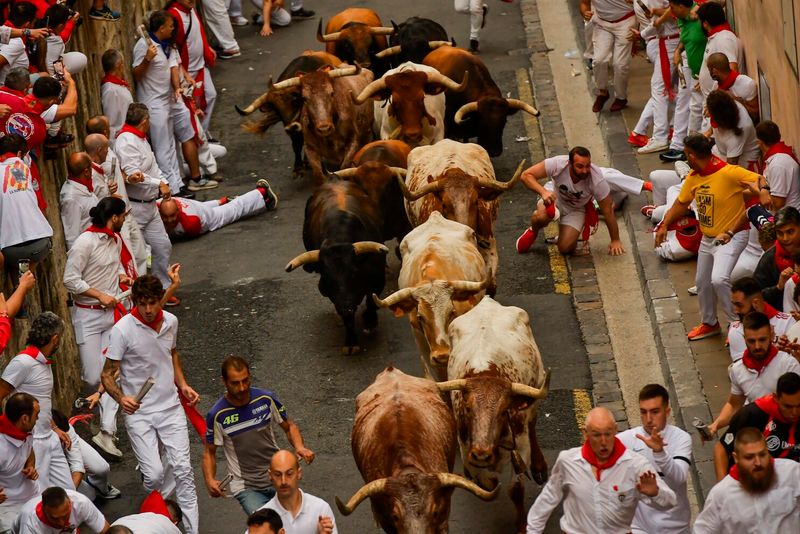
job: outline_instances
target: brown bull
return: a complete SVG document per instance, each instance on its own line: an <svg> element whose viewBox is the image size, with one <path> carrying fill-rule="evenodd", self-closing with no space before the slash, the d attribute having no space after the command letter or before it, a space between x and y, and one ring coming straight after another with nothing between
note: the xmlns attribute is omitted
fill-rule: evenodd
<svg viewBox="0 0 800 534"><path fill-rule="evenodd" d="M455 488L462 488L485 500L493 500L498 490L486 491L462 477L451 473L454 462L456 438L454 416L440 396L436 384L431 381L407 375L389 366L356 398L356 410L351 439L353 455L359 470L366 483L344 504L337 496L336 503L342 515L350 515L364 499L370 498L373 515L385 532L395 534L447 534L451 494Z"/></svg>
<svg viewBox="0 0 800 534"><path fill-rule="evenodd" d="M326 51L337 56L348 63L371 69L377 77L381 76L389 66L389 60L377 57L378 53L387 48L387 35L391 35L396 30L392 27L385 27L376 12L370 9L362 8L348 8L331 18L326 26L324 35L322 31L322 18L320 20L317 32L317 41L326 43Z"/></svg>

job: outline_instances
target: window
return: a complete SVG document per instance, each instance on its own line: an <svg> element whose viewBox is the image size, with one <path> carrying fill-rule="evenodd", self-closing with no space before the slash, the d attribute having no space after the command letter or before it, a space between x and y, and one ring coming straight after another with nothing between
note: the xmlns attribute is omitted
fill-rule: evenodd
<svg viewBox="0 0 800 534"><path fill-rule="evenodd" d="M794 8L794 0L781 0L783 23L783 30L784 48L787 58L793 69L796 76L798 73L798 61L797 38L795 23Z"/></svg>
<svg viewBox="0 0 800 534"><path fill-rule="evenodd" d="M759 99L760 117L760 121L771 119L771 112L770 89L766 77L759 66L758 71Z"/></svg>

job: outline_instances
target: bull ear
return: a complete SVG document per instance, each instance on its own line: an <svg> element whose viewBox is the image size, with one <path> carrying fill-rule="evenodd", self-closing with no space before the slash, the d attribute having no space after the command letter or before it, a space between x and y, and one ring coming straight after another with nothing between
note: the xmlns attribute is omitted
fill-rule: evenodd
<svg viewBox="0 0 800 534"><path fill-rule="evenodd" d="M387 88L379 90L372 94L371 98L376 101L387 101L391 96L391 89Z"/></svg>
<svg viewBox="0 0 800 534"><path fill-rule="evenodd" d="M481 200L487 201L491 201L497 199L505 191L486 187L479 187L478 194Z"/></svg>

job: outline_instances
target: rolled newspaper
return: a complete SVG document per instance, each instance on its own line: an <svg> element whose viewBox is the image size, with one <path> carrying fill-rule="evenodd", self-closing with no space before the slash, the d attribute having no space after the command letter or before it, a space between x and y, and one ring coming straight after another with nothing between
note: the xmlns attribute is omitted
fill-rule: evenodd
<svg viewBox="0 0 800 534"><path fill-rule="evenodd" d="M154 385L156 380L152 377L148 377L140 389L135 398L137 403L141 403L141 402L145 396Z"/></svg>
<svg viewBox="0 0 800 534"><path fill-rule="evenodd" d="M129 289L121 293L116 296L117 301L121 301L131 296L133 290Z"/></svg>
<svg viewBox="0 0 800 534"><path fill-rule="evenodd" d="M141 38L143 38L148 46L148 47L153 45L152 39L150 37L148 33L144 24L141 24L137 29L138 32Z"/></svg>
<svg viewBox="0 0 800 534"><path fill-rule="evenodd" d="M220 481L219 486L220 490L224 492L225 491L232 480L234 476L230 473L229 473Z"/></svg>

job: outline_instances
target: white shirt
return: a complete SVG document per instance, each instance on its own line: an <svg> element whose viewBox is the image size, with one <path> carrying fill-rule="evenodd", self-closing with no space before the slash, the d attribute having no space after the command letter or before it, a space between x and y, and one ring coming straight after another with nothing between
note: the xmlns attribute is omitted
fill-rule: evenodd
<svg viewBox="0 0 800 534"><path fill-rule="evenodd" d="M102 531L106 524L105 518L89 499L76 491L65 490L72 505L72 512L70 518L70 524L76 527L84 525L96 532ZM41 501L41 497L38 496L28 501L22 508L18 520L16 534L63 534L67 532L75 532L75 530L66 530L53 528L46 525L38 518L35 511L36 507Z"/></svg>
<svg viewBox="0 0 800 534"><path fill-rule="evenodd" d="M0 26L0 44L8 44L11 38L11 33L12 29L7 26Z"/></svg>
<svg viewBox="0 0 800 534"><path fill-rule="evenodd" d="M161 328L158 333L138 320L131 314L126 315L115 324L111 332L110 344L106 356L109 359L121 362L120 385L125 396L135 396L149 376L155 378L155 384L143 399L137 415L157 414L180 404L174 379L174 370L171 352L176 346L178 327L178 321L174 314L164 311Z"/></svg>
<svg viewBox="0 0 800 534"><path fill-rule="evenodd" d="M18 37L16 38L11 38L7 44L0 45L0 55L6 59L7 63L0 70L0 84L4 84L7 73L13 68L18 67L22 67L28 70L29 62L26 52L25 45L22 38Z"/></svg>
<svg viewBox="0 0 800 534"><path fill-rule="evenodd" d="M301 507L296 517L292 517L291 512L287 511L281 504L276 495L261 508L269 508L277 512L281 517L285 534L317 534L317 527L320 516L325 517L329 517L333 522L333 534L338 534L338 530L335 522L335 517L330 507L327 502L315 496L305 493L299 489L302 499Z"/></svg>
<svg viewBox="0 0 800 534"><path fill-rule="evenodd" d="M800 364L794 357L779 351L778 353L760 373L746 367L741 359L730 364L728 371L731 384L731 394L745 396L748 403L753 401L763 396L772 394L776 389L778 378L788 372L794 372L800 375Z"/></svg>
<svg viewBox="0 0 800 534"><path fill-rule="evenodd" d="M130 529L135 534L181 534L180 529L175 525L165 516L161 514L147 512L131 515L120 518L110 526L124 526Z"/></svg>
<svg viewBox="0 0 800 534"><path fill-rule="evenodd" d="M758 160L761 153L758 144L754 126L752 120L744 107L741 103L735 102L739 112L738 126L742 131L741 135L736 135L733 130L717 128L713 128L714 140L715 140L714 151L720 158L726 161L730 158L739 157L738 164L743 167L747 168L749 162L754 162Z"/></svg>
<svg viewBox="0 0 800 534"><path fill-rule="evenodd" d="M40 411L36 424L33 430L33 437L48 437L52 431L51 425L52 415L52 403L53 375L51 365L47 363L45 356L40 351L36 358L24 353L16 355L9 363L3 371L1 378L13 387L15 392L22 392L30 394L39 401Z"/></svg>
<svg viewBox="0 0 800 534"><path fill-rule="evenodd" d="M617 436L627 448L648 459L658 474L676 495L677 503L673 508L663 511L643 502L638 504L632 525L633 530L647 533L670 534L689 534L691 514L687 488L687 479L692 457L692 438L687 432L673 425L666 425L661 434L665 442L664 451L656 453L641 440L635 434L646 436L648 432L641 426L621 432Z"/></svg>
<svg viewBox="0 0 800 534"><path fill-rule="evenodd" d="M142 172L145 177L144 183L127 183L127 192L130 198L142 200L153 200L159 196L159 185L162 181L162 174L158 166L153 152L146 138L141 138L132 133L124 133L117 138L115 149L121 170L129 176L138 171Z"/></svg>
<svg viewBox="0 0 800 534"><path fill-rule="evenodd" d="M783 459L775 459L774 467L776 482L770 490L761 494L749 494L737 480L728 475L711 488L703 508L694 525L694 534L743 534L748 533L771 534L784 534L800 532L800 464L791 460Z"/></svg>
<svg viewBox="0 0 800 534"><path fill-rule="evenodd" d="M40 494L38 482L26 478L21 472L30 456L32 449L32 438L22 440L0 433L0 485L7 499L0 506L6 505L21 504Z"/></svg>
<svg viewBox="0 0 800 534"><path fill-rule="evenodd" d="M790 155L782 153L777 153L769 157L766 161L766 167L764 174L766 181L770 187L770 194L777 197L781 197L786 199L786 205L800 209L800 167Z"/></svg>
<svg viewBox="0 0 800 534"><path fill-rule="evenodd" d="M108 141L113 144L116 138L117 133L124 124L129 105L133 102L133 98L129 88L115 83L107 82L102 84L101 89L101 100L103 113L109 120L111 139Z"/></svg>
<svg viewBox="0 0 800 534"><path fill-rule="evenodd" d="M627 449L612 467L601 472L601 480L597 481L592 466L582 457L581 446L560 452L548 481L528 514L527 534L540 534L544 531L548 518L563 499L563 515L560 521L561 530L573 534L628 534L631 530L631 524L639 502L645 502L658 509L667 510L676 504L676 495L660 477L656 477L659 491L655 497L642 496L636 488L641 474L654 471L648 459Z"/></svg>
<svg viewBox="0 0 800 534"><path fill-rule="evenodd" d="M125 273L121 261L122 238L118 236L116 240L103 233L95 232L82 232L78 237L68 253L63 279L65 287L75 297L75 302L85 305L99 305L98 299L80 295L92 287L113 297L119 293L119 275Z"/></svg>
<svg viewBox="0 0 800 534"><path fill-rule="evenodd" d="M743 326L741 321L731 322L728 333L729 350L732 361L740 360L747 347L744 338ZM789 330L796 322L794 318L787 313L779 312L770 306L764 310L768 316L775 336L786 335ZM787 309L785 305L783 309Z"/></svg>
<svg viewBox="0 0 800 534"><path fill-rule="evenodd" d="M597 17L604 21L609 22L616 21L633 11L631 4L625 0L592 0L592 10Z"/></svg>
<svg viewBox="0 0 800 534"><path fill-rule="evenodd" d="M154 43L157 49L157 54L151 61L146 71L136 85L138 99L150 108L158 106L168 107L174 99L171 78L171 68L178 66L178 53L173 47L168 58L160 45ZM143 61L149 45L141 37L134 46L132 67L136 69Z"/></svg>
<svg viewBox="0 0 800 534"><path fill-rule="evenodd" d="M2 183L0 190L0 249L37 239L53 236L53 231L44 215L39 208L29 167L23 161L16 157L12 157L0 162L0 179Z"/></svg>
<svg viewBox="0 0 800 534"><path fill-rule="evenodd" d="M714 53L724 53L728 59L729 63L736 63L738 67L742 65L742 46L737 36L732 32L728 30L724 30L709 37L707 42L701 67L698 78L702 94L705 99L711 91L717 88L717 82L711 78L710 72L707 66L707 61L709 56Z"/></svg>
<svg viewBox="0 0 800 534"><path fill-rule="evenodd" d="M573 209L583 207L593 198L600 201L606 198L610 192L610 186L604 178L601 169L595 165L591 165L590 178L574 183L569 171L570 167L567 155L559 155L544 160L545 171L552 180L557 197L559 206L566 206Z"/></svg>
<svg viewBox="0 0 800 534"><path fill-rule="evenodd" d="M199 29L202 24L198 17L195 9L192 9L190 14L185 13L179 9L178 12L182 21L184 31L190 30L187 36L187 40L188 64L186 68L188 72L193 73L197 72L205 67L203 40ZM189 16L193 17L191 28L189 28Z"/></svg>
<svg viewBox="0 0 800 534"><path fill-rule="evenodd" d="M90 226L91 222L89 211L98 204L99 198L85 186L68 178L62 186L60 193L61 219L63 225L67 251L71 248L79 235Z"/></svg>
<svg viewBox="0 0 800 534"><path fill-rule="evenodd" d="M728 88L728 92L732 95L745 101L750 101L758 96L757 87L755 81L748 76L740 73L737 77L732 85Z"/></svg>

